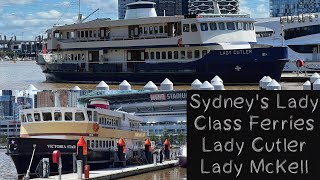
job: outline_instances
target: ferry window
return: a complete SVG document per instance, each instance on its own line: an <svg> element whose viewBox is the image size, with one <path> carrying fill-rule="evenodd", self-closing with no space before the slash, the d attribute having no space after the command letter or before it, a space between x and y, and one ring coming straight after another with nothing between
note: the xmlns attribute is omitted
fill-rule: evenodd
<svg viewBox="0 0 320 180"><path fill-rule="evenodd" d="M111 141L106 141L106 146L108 149L109 146L109 142Z"/></svg>
<svg viewBox="0 0 320 180"><path fill-rule="evenodd" d="M106 146L106 141L103 141L103 148L107 147Z"/></svg>
<svg viewBox="0 0 320 180"><path fill-rule="evenodd" d="M67 39L70 39L70 32L67 32Z"/></svg>
<svg viewBox="0 0 320 180"><path fill-rule="evenodd" d="M75 35L74 37L75 33L73 32L70 33L71 38L75 38Z"/></svg>
<svg viewBox="0 0 320 180"><path fill-rule="evenodd" d="M195 58L199 58L200 56L200 51L199 50L195 50Z"/></svg>
<svg viewBox="0 0 320 180"><path fill-rule="evenodd" d="M134 36L138 36L139 34L139 30L137 26L134 30Z"/></svg>
<svg viewBox="0 0 320 180"><path fill-rule="evenodd" d="M172 59L173 57L172 51L169 51L168 54L168 59Z"/></svg>
<svg viewBox="0 0 320 180"><path fill-rule="evenodd" d="M61 33L57 32L55 33L54 34L55 39L56 38L60 38L60 34Z"/></svg>
<svg viewBox="0 0 320 180"><path fill-rule="evenodd" d="M201 23L201 31L208 31L208 24L206 23Z"/></svg>
<svg viewBox="0 0 320 180"><path fill-rule="evenodd" d="M225 30L225 23L223 22L219 22L218 25L220 30Z"/></svg>
<svg viewBox="0 0 320 180"><path fill-rule="evenodd" d="M151 52L150 57L151 55L151 59L155 59L155 57L154 52Z"/></svg>
<svg viewBox="0 0 320 180"><path fill-rule="evenodd" d="M62 121L62 117L61 112L55 112L54 115L54 120L57 121Z"/></svg>
<svg viewBox="0 0 320 180"><path fill-rule="evenodd" d="M89 37L92 38L93 37L93 33L91 29L89 32Z"/></svg>
<svg viewBox="0 0 320 180"><path fill-rule="evenodd" d="M81 37L80 32L81 31L77 31L77 38L80 38Z"/></svg>
<svg viewBox="0 0 320 180"><path fill-rule="evenodd" d="M81 31L81 38L84 38L85 34L84 35L84 31Z"/></svg>
<svg viewBox="0 0 320 180"><path fill-rule="evenodd" d="M147 35L148 33L148 27L144 27L144 34Z"/></svg>
<svg viewBox="0 0 320 180"><path fill-rule="evenodd" d="M145 60L145 52L141 52L140 55L141 53L141 60Z"/></svg>
<svg viewBox="0 0 320 180"><path fill-rule="evenodd" d="M94 113L93 120L95 122L99 121L98 120L98 112L95 111Z"/></svg>
<svg viewBox="0 0 320 180"><path fill-rule="evenodd" d="M185 59L185 56L186 52L185 51L181 51L180 54L181 58L180 56L181 59Z"/></svg>
<svg viewBox="0 0 320 180"><path fill-rule="evenodd" d="M93 32L93 36L94 38L97 37L97 33L95 29Z"/></svg>
<svg viewBox="0 0 320 180"><path fill-rule="evenodd" d="M242 23L240 22L236 22L236 26L237 30L242 30Z"/></svg>
<svg viewBox="0 0 320 180"><path fill-rule="evenodd" d="M91 140L91 147L94 148L94 140Z"/></svg>
<svg viewBox="0 0 320 180"><path fill-rule="evenodd" d="M22 122L26 122L26 118L24 114L21 115L21 120Z"/></svg>
<svg viewBox="0 0 320 180"><path fill-rule="evenodd" d="M128 52L128 54L127 59L130 60L131 60L131 52Z"/></svg>
<svg viewBox="0 0 320 180"><path fill-rule="evenodd" d="M162 52L162 59L167 59L166 54L166 52Z"/></svg>
<svg viewBox="0 0 320 180"><path fill-rule="evenodd" d="M158 26L155 26L154 29L155 34L158 34Z"/></svg>
<svg viewBox="0 0 320 180"><path fill-rule="evenodd" d="M139 27L139 34L143 34L143 28L141 27Z"/></svg>
<svg viewBox="0 0 320 180"><path fill-rule="evenodd" d="M78 121L84 121L85 120L84 113L80 112L76 112L78 113L75 113L75 120Z"/></svg>
<svg viewBox="0 0 320 180"><path fill-rule="evenodd" d="M164 31L163 26L160 26L159 29L160 33L163 33Z"/></svg>
<svg viewBox="0 0 320 180"><path fill-rule="evenodd" d="M28 122L33 122L33 119L31 114L27 114L27 118Z"/></svg>
<svg viewBox="0 0 320 180"><path fill-rule="evenodd" d="M174 51L174 59L179 59L179 52L178 51Z"/></svg>
<svg viewBox="0 0 320 180"><path fill-rule="evenodd" d="M210 31L217 30L217 24L215 23L210 23L210 30L212 30Z"/></svg>
<svg viewBox="0 0 320 180"><path fill-rule="evenodd" d="M112 147L114 147L114 141L110 142L112 143Z"/></svg>
<svg viewBox="0 0 320 180"><path fill-rule="evenodd" d="M156 52L156 59L160 59L160 52Z"/></svg>
<svg viewBox="0 0 320 180"><path fill-rule="evenodd" d="M230 30L235 30L235 26L234 22L227 22L227 29Z"/></svg>
<svg viewBox="0 0 320 180"><path fill-rule="evenodd" d="M65 112L65 121L72 121L72 112Z"/></svg>
<svg viewBox="0 0 320 180"><path fill-rule="evenodd" d="M250 30L254 30L254 24L252 23L250 23Z"/></svg>
<svg viewBox="0 0 320 180"><path fill-rule="evenodd" d="M193 32L197 32L198 31L197 26L197 25L193 23L192 25L191 23L191 31Z"/></svg>
<svg viewBox="0 0 320 180"><path fill-rule="evenodd" d="M82 55L78 54L78 60L81 60L81 56Z"/></svg>
<svg viewBox="0 0 320 180"><path fill-rule="evenodd" d="M39 113L35 113L34 116L35 121L41 121L41 118Z"/></svg>
<svg viewBox="0 0 320 180"><path fill-rule="evenodd" d="M189 32L190 30L190 25L188 24L183 24L183 32Z"/></svg>
<svg viewBox="0 0 320 180"><path fill-rule="evenodd" d="M90 140L87 140L87 145L89 149L90 147Z"/></svg>
<svg viewBox="0 0 320 180"><path fill-rule="evenodd" d="M153 27L151 25L149 28L149 34L153 34Z"/></svg>
<svg viewBox="0 0 320 180"><path fill-rule="evenodd" d="M102 148L102 141L100 139L99 143L99 147Z"/></svg>
<svg viewBox="0 0 320 180"><path fill-rule="evenodd" d="M96 140L96 146L94 147L98 148L99 146L99 142L100 141Z"/></svg>
<svg viewBox="0 0 320 180"><path fill-rule="evenodd" d="M187 53L187 57L188 59L192 59L193 57L193 52L192 51L188 51Z"/></svg>
<svg viewBox="0 0 320 180"><path fill-rule="evenodd" d="M202 56L203 58L206 54L207 56L207 50L202 50Z"/></svg>
<svg viewBox="0 0 320 180"><path fill-rule="evenodd" d="M248 24L246 23L244 23L243 29L246 30L248 30Z"/></svg>
<svg viewBox="0 0 320 180"><path fill-rule="evenodd" d="M87 31L85 31L85 37L88 38L89 36L89 32Z"/></svg>
<svg viewBox="0 0 320 180"><path fill-rule="evenodd" d="M87 113L89 121L92 121L92 111L87 111Z"/></svg>
<svg viewBox="0 0 320 180"><path fill-rule="evenodd" d="M145 59L149 59L149 53L147 52L144 53Z"/></svg>

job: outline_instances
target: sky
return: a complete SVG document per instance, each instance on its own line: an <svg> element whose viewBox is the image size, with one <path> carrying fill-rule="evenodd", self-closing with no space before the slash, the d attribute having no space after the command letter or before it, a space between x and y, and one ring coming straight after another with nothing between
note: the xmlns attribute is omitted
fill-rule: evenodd
<svg viewBox="0 0 320 180"><path fill-rule="evenodd" d="M34 40L35 37L45 32L45 30L50 28L54 25L61 25L74 23L77 19L78 9L78 0L0 0L0 35L6 35L8 38L14 36L20 40ZM85 17L95 10L99 8L99 11L91 16L88 20L99 18L105 18L118 19L118 0L81 0L81 13ZM251 14L252 18L264 17L268 17L269 13L269 4L268 0L240 0L240 8L241 12Z"/></svg>

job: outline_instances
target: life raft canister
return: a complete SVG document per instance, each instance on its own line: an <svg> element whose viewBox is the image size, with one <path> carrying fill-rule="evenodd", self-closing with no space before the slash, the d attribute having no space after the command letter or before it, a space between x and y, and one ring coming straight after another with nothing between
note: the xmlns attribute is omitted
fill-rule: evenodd
<svg viewBox="0 0 320 180"><path fill-rule="evenodd" d="M304 61L302 60L297 60L296 62L296 66L299 67L299 68L304 66Z"/></svg>
<svg viewBox="0 0 320 180"><path fill-rule="evenodd" d="M93 125L93 129L96 133L99 129L99 125L96 123L94 123Z"/></svg>

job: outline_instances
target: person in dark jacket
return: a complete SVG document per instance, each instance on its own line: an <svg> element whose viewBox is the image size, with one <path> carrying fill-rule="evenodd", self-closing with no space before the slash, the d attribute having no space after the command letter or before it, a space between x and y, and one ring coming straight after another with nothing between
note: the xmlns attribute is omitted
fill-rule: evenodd
<svg viewBox="0 0 320 180"><path fill-rule="evenodd" d="M163 150L161 148L160 153L160 163L162 163L163 157Z"/></svg>

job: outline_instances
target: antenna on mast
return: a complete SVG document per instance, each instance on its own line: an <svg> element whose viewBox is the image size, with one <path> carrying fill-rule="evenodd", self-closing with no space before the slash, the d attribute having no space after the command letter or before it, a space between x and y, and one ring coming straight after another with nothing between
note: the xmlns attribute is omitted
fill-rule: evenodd
<svg viewBox="0 0 320 180"><path fill-rule="evenodd" d="M82 21L81 7L81 0L79 0L78 7L78 19L77 23L81 23Z"/></svg>

